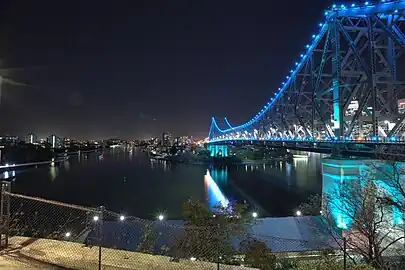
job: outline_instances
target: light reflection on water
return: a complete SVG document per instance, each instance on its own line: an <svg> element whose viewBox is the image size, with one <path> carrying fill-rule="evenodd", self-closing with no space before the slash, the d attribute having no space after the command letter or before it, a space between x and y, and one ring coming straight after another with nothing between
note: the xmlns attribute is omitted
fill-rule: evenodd
<svg viewBox="0 0 405 270"><path fill-rule="evenodd" d="M215 211L215 206L221 205L222 207L226 207L229 203L228 197L227 199L224 194L220 188L212 177L210 171L208 168L204 177L204 180L206 192L206 198L208 206L211 211ZM222 177L226 177L225 176L227 172L225 169L219 172ZM213 169L215 170L210 170L214 173L217 174L218 170ZM226 181L226 178L221 179Z"/></svg>

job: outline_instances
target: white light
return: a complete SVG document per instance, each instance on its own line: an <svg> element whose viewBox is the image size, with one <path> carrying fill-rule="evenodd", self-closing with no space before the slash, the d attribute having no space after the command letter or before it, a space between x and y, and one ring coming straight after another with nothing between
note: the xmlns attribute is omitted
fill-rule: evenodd
<svg viewBox="0 0 405 270"><path fill-rule="evenodd" d="M66 232L65 235L65 237L70 237L71 235L71 233L70 232Z"/></svg>
<svg viewBox="0 0 405 270"><path fill-rule="evenodd" d="M125 216L121 215L120 217L120 221L124 221L125 220Z"/></svg>
<svg viewBox="0 0 405 270"><path fill-rule="evenodd" d="M323 213L321 209L320 214L322 214Z"/></svg>
<svg viewBox="0 0 405 270"><path fill-rule="evenodd" d="M302 214L300 210L297 210L296 212L296 216L301 216Z"/></svg>
<svg viewBox="0 0 405 270"><path fill-rule="evenodd" d="M158 220L162 221L164 218L164 217L161 213L158 217Z"/></svg>
<svg viewBox="0 0 405 270"><path fill-rule="evenodd" d="M252 215L253 218L257 218L258 216L257 212L253 212Z"/></svg>
<svg viewBox="0 0 405 270"><path fill-rule="evenodd" d="M99 217L98 216L94 216L93 219L94 221L98 221L99 219Z"/></svg>
<svg viewBox="0 0 405 270"><path fill-rule="evenodd" d="M195 257L191 257L190 259L191 261L195 261L197 259Z"/></svg>
<svg viewBox="0 0 405 270"><path fill-rule="evenodd" d="M217 215L213 214L213 218L217 217L215 216Z"/></svg>

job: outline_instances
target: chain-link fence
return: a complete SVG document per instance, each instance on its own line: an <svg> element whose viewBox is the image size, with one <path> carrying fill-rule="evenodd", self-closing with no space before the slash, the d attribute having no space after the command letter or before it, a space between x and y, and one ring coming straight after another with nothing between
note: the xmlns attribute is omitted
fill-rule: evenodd
<svg viewBox="0 0 405 270"><path fill-rule="evenodd" d="M9 183L2 182L0 217L1 225L1 245L4 254L13 254L13 258L24 259L37 264L41 269L54 266L72 269L253 269L245 259L245 251L253 242L262 243L279 252L288 252L300 249L308 244L304 241L284 239L273 237L249 234L233 235L229 228L219 228L214 225L203 228L199 227L185 226L183 221L147 220L132 217L128 217L109 211L103 207L95 208L90 208L16 194L11 193Z"/></svg>

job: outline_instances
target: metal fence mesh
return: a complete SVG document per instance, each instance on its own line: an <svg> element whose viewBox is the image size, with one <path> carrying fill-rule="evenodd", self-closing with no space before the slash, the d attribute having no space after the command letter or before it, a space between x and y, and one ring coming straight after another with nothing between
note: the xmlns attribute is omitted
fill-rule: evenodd
<svg viewBox="0 0 405 270"><path fill-rule="evenodd" d="M19 258L24 258L37 263L42 268L49 266L57 266L73 269L247 269L254 269L244 266L244 258L240 254L241 244L244 240L253 238L269 243L279 250L289 252L292 247L299 247L308 244L302 241L283 239L274 237L253 235L234 236L230 242L218 234L218 229L214 226L201 228L197 227L185 226L182 221L146 220L133 217L126 217L106 210L102 207L98 208L90 208L30 197L3 191L1 222L2 236L2 246L5 252Z"/></svg>

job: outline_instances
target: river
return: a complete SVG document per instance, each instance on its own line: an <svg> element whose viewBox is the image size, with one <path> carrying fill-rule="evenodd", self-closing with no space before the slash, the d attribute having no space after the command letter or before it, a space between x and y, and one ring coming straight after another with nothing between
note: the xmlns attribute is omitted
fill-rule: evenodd
<svg viewBox="0 0 405 270"><path fill-rule="evenodd" d="M275 216L292 216L300 203L306 200L310 193L321 193L321 155L313 153L295 157L292 164L278 162L262 165L245 165L216 168L204 165L171 164L164 161L149 160L145 153L129 148L113 148L100 153L92 153L70 156L68 160L53 166L44 166L15 172L9 171L4 173L2 177L16 176L12 183L12 192L86 206L94 207L103 205L108 210L124 214L137 216L141 218L153 219L162 212L168 219L176 219L181 217L182 204L189 198L197 199L205 202L210 208L219 203L225 204L230 201L247 202L253 210L258 212L260 217Z"/></svg>

